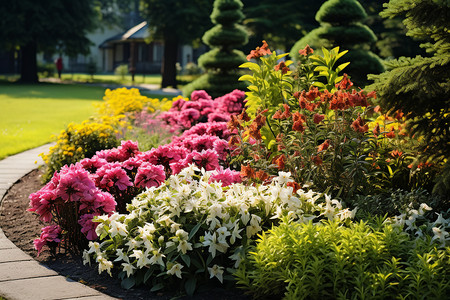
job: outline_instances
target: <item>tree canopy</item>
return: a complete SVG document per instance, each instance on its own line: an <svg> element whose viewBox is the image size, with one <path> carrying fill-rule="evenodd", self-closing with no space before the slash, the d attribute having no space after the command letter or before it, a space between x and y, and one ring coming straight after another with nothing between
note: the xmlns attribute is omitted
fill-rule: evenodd
<svg viewBox="0 0 450 300"><path fill-rule="evenodd" d="M377 90L381 104L388 109L395 110L402 110L409 120L408 127L412 133L422 137L424 142L422 160L434 162L432 163L446 162L446 169L436 189L450 191L450 163L448 159L450 155L450 38L448 32L448 17L450 13L450 3L445 0L392 0L385 6L385 10L380 14L384 17L391 18L404 15L404 22L409 36L421 39L425 42L422 46L433 56L429 57L417 56L413 58L400 58L387 63L388 71L381 74L371 76L376 82L368 88Z"/></svg>
<svg viewBox="0 0 450 300"><path fill-rule="evenodd" d="M162 87L166 87L171 86L176 87L176 65L179 45L186 43L190 43L195 40L199 40L205 30L211 26L209 15L212 9L212 2L208 0L142 0L141 14L147 19L152 35L154 39L160 39L164 41L164 50L162 72Z"/></svg>
<svg viewBox="0 0 450 300"><path fill-rule="evenodd" d="M94 29L95 23L95 19L97 15L92 1L88 0L80 0L76 1L66 0L54 0L50 1L38 0L23 0L19 1L0 1L0 48L8 50L15 49L20 49L21 80L27 82L38 82L36 55L37 51L55 52L57 51L72 56L80 53L87 54L91 43L86 37L88 31Z"/></svg>

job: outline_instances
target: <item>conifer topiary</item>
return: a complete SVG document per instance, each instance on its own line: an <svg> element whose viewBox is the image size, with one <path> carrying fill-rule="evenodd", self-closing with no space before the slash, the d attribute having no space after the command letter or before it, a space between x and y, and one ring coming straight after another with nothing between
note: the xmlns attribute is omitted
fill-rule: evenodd
<svg viewBox="0 0 450 300"><path fill-rule="evenodd" d="M370 51L370 44L373 44L377 38L371 29L361 23L367 16L366 12L359 2L355 0L329 0L322 5L316 15L316 19L322 26L313 30L297 42L291 50L290 55L294 60L298 60L299 55L299 51L307 45L316 50L320 51L322 47L329 49L339 46L343 50L350 50L345 56L345 60L351 63L345 70L356 85L363 87L368 83L367 74L378 74L384 71L384 67L380 58Z"/></svg>
<svg viewBox="0 0 450 300"><path fill-rule="evenodd" d="M199 57L198 64L208 72L206 73L188 85L183 90L183 94L189 96L193 90L205 90L213 97L218 97L237 89L246 89L246 84L237 80L241 76L238 72L239 66L246 61L246 57L242 51L233 49L246 44L248 40L248 35L244 27L238 24L245 18L242 12L243 3L239 0L215 0L211 19L215 26L203 34L203 42L213 49Z"/></svg>
<svg viewBox="0 0 450 300"><path fill-rule="evenodd" d="M411 132L418 138L423 140L423 149L422 161L428 161L434 165L445 164L434 190L445 195L450 195L450 45L450 37L448 29L450 12L450 2L445 0L391 0L380 15L384 17L406 16L403 22L406 26L408 35L414 38L424 40L429 43L421 44L433 56L429 57L401 58L391 61L387 65L388 71L378 75L370 75L376 82L367 88L376 91L383 107L394 111L400 109L409 118L408 126Z"/></svg>

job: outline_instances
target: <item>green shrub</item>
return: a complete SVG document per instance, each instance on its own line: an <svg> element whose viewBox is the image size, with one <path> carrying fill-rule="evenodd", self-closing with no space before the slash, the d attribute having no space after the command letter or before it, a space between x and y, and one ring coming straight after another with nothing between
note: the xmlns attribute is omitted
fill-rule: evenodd
<svg viewBox="0 0 450 300"><path fill-rule="evenodd" d="M124 64L117 66L114 72L117 75L121 76L121 80L125 80L125 77L128 73L128 65Z"/></svg>
<svg viewBox="0 0 450 300"><path fill-rule="evenodd" d="M450 246L440 250L430 242L430 238L413 240L399 229L391 225L371 226L365 222L353 223L348 227L342 226L335 222L301 224L284 220L280 225L261 235L253 252L248 255L246 263L241 265L235 275L239 284L256 298L273 297L289 299L445 299L450 293L449 277L450 273Z"/></svg>

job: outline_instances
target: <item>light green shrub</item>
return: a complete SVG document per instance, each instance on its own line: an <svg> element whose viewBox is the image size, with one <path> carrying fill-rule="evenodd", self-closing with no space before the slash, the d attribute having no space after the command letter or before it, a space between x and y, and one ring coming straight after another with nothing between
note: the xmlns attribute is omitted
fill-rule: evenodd
<svg viewBox="0 0 450 300"><path fill-rule="evenodd" d="M431 242L431 238L413 240L399 228L388 224L373 226L363 222L351 224L347 227L334 222L300 224L295 222L290 222L285 219L280 225L261 235L254 250L247 257L247 261L241 265L235 276L241 286L249 291L255 298L318 299L445 299L450 293L450 247L439 249Z"/></svg>

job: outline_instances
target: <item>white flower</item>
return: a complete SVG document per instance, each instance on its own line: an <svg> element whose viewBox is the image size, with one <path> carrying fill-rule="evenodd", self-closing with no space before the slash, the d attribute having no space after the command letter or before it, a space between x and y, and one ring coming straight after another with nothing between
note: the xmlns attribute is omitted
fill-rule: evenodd
<svg viewBox="0 0 450 300"><path fill-rule="evenodd" d="M126 225L120 222L112 220L110 224L110 229L109 231L112 237L116 236L118 234L122 236L127 236L128 234L128 232L126 228Z"/></svg>
<svg viewBox="0 0 450 300"><path fill-rule="evenodd" d="M285 184L285 183L293 181L293 179L291 177L291 173L289 172L279 172L279 176L274 179L277 180L280 185Z"/></svg>
<svg viewBox="0 0 450 300"><path fill-rule="evenodd" d="M242 239L242 235L241 237L240 232L244 229L239 229L239 227L237 223L236 223L232 233L231 232L230 243L233 244L234 244L236 240L236 238Z"/></svg>
<svg viewBox="0 0 450 300"><path fill-rule="evenodd" d="M426 204L425 203L421 203L419 209L418 213L420 214L418 215L424 215L426 211L429 211L433 209Z"/></svg>
<svg viewBox="0 0 450 300"><path fill-rule="evenodd" d="M235 261L234 268L238 268L242 260L242 256L241 253L243 248L244 247L240 246L235 251L233 255L229 256L230 259Z"/></svg>
<svg viewBox="0 0 450 300"><path fill-rule="evenodd" d="M89 264L90 267L91 263L89 252L86 250L84 250L83 253L82 257L83 259L83 265Z"/></svg>
<svg viewBox="0 0 450 300"><path fill-rule="evenodd" d="M226 237L230 236L231 234L226 227L221 227L216 230L216 231L218 235L217 241L218 239L219 243L226 243Z"/></svg>
<svg viewBox="0 0 450 300"><path fill-rule="evenodd" d="M224 270L223 272L223 267L221 267L215 264L212 268L208 267L209 275L210 273L210 278L217 277L220 282L223 283L223 276Z"/></svg>
<svg viewBox="0 0 450 300"><path fill-rule="evenodd" d="M100 249L101 247L99 243L98 242L94 242L90 241L88 245L89 247L88 253L90 254L92 253L96 253L96 254L100 253Z"/></svg>
<svg viewBox="0 0 450 300"><path fill-rule="evenodd" d="M443 229L438 227L433 227L432 230L434 234L432 240L438 239L440 241L444 244L447 239L446 237L450 234L449 233Z"/></svg>
<svg viewBox="0 0 450 300"><path fill-rule="evenodd" d="M125 256L127 255L123 253L123 249L118 248L116 251L117 258L113 261L118 261L122 260L126 262L129 262L129 260L128 256Z"/></svg>
<svg viewBox="0 0 450 300"><path fill-rule="evenodd" d="M181 240L179 243L177 249L179 253L181 251L185 255L188 250L192 250L192 244L186 240Z"/></svg>
<svg viewBox="0 0 450 300"><path fill-rule="evenodd" d="M130 251L136 248L137 248L142 245L143 242L142 241L138 241L134 239L130 239L125 245L129 247L128 251Z"/></svg>
<svg viewBox="0 0 450 300"><path fill-rule="evenodd" d="M181 240L187 240L188 238L188 233L182 229L178 229L175 234L177 238L178 237Z"/></svg>
<svg viewBox="0 0 450 300"><path fill-rule="evenodd" d="M167 274L171 275L175 275L181 279L182 278L181 274L181 270L184 266L180 264L176 263L178 264L173 265L170 270L167 271Z"/></svg>
<svg viewBox="0 0 450 300"><path fill-rule="evenodd" d="M124 270L127 274L127 278L128 277L133 274L135 269L136 269L132 264L128 263L122 263L123 268L123 272Z"/></svg>
<svg viewBox="0 0 450 300"><path fill-rule="evenodd" d="M217 251L224 253L225 253L228 247L228 243L222 243L218 242L216 233L212 234L212 235L209 233L205 233L203 245L205 246L209 246L209 247L208 251L211 253L213 258L215 257Z"/></svg>
<svg viewBox="0 0 450 300"><path fill-rule="evenodd" d="M164 266L163 257L165 257L165 255L161 253L160 252L161 249L157 249L159 250L153 250L152 252L153 256L149 259L150 264L161 264L159 265Z"/></svg>
<svg viewBox="0 0 450 300"><path fill-rule="evenodd" d="M103 258L102 258L97 262L99 263L98 267L98 271L100 275L105 269L107 271L110 276L112 276L111 271L112 266L113 268L113 264L112 262L107 260Z"/></svg>
<svg viewBox="0 0 450 300"><path fill-rule="evenodd" d="M447 224L448 222L447 220L443 218L442 214L438 214L438 218L436 220L433 224L433 226L440 225Z"/></svg>

